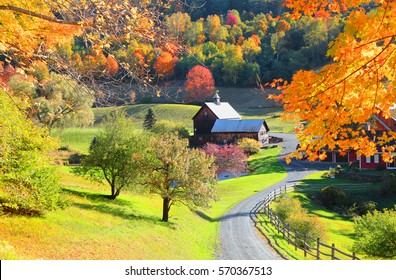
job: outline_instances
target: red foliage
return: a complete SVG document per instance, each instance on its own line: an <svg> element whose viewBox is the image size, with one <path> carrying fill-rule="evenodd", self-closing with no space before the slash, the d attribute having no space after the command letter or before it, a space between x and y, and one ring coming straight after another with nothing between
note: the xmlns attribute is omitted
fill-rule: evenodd
<svg viewBox="0 0 396 280"><path fill-rule="evenodd" d="M213 77L211 72L208 68L198 65L190 69L186 77L185 89L186 93L185 97L185 101L189 102L194 101L204 101L214 93L215 89L215 85Z"/></svg>
<svg viewBox="0 0 396 280"><path fill-rule="evenodd" d="M238 22L237 18L234 14L230 13L227 16L226 22L224 22L228 25L233 26L238 24Z"/></svg>
<svg viewBox="0 0 396 280"><path fill-rule="evenodd" d="M247 170L247 163L248 155L246 155L241 147L232 145L225 146L221 146L211 143L207 143L203 148L206 153L215 157L215 163L217 167L216 173L219 174L226 172L238 176Z"/></svg>

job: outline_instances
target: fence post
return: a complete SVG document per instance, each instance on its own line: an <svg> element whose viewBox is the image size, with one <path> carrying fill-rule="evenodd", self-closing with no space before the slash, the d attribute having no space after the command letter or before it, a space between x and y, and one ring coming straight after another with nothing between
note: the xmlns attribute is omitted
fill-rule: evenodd
<svg viewBox="0 0 396 280"><path fill-rule="evenodd" d="M291 242L290 237L290 228L289 224L285 224L287 225L287 229L288 237L287 238L288 244L290 244L290 240Z"/></svg>
<svg viewBox="0 0 396 280"><path fill-rule="evenodd" d="M285 224L286 226L285 222L282 222L283 226L283 231L282 229L283 234L283 238L285 238Z"/></svg>
<svg viewBox="0 0 396 280"><path fill-rule="evenodd" d="M307 238L307 234L305 232L304 237L303 244L304 256L305 257L307 257L307 247L306 249L307 245L306 247Z"/></svg>
<svg viewBox="0 0 396 280"><path fill-rule="evenodd" d="M334 260L335 258L335 245L336 244L332 243L331 254L331 259Z"/></svg>
<svg viewBox="0 0 396 280"><path fill-rule="evenodd" d="M317 252L316 259L319 260L320 260L320 239L318 236L317 241Z"/></svg>
<svg viewBox="0 0 396 280"><path fill-rule="evenodd" d="M352 254L353 258L351 259L356 260L356 253L354 251Z"/></svg>
<svg viewBox="0 0 396 280"><path fill-rule="evenodd" d="M297 245L298 239L297 232L298 231L294 230L295 238L295 251L297 251Z"/></svg>

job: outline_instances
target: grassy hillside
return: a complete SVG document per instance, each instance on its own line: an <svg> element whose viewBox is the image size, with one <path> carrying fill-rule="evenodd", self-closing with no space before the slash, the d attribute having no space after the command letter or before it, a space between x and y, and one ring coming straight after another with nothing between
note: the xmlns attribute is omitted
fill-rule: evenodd
<svg viewBox="0 0 396 280"><path fill-rule="evenodd" d="M183 125L193 134L193 123L192 118L198 111L201 106L178 104L138 104L124 107L107 107L94 109L95 123L93 127L81 128L53 129L52 135L60 139L62 146L68 146L73 149L81 152L86 153L93 137L97 134L106 115L115 110L121 109L125 109L128 115L135 120L132 129L142 129L142 126L146 112L150 108L153 110L157 120L168 120ZM296 123L290 122L285 122L281 119L282 109L278 107L267 107L263 108L253 107L237 107L247 103L241 103L235 102L230 104L235 107L244 119L252 119L254 118L265 119L272 133L273 132L284 132L288 133L293 131Z"/></svg>
<svg viewBox="0 0 396 280"><path fill-rule="evenodd" d="M42 217L2 216L0 220L0 239L13 248L13 252L18 259L213 259L215 255L219 226L219 218L238 202L284 178L287 175L276 159L280 148L265 150L250 159L254 172L248 176L222 181L217 185L222 200L213 203L212 209L197 209L200 211L192 211L181 205L175 206L171 210L169 223L160 222L162 201L160 197L152 195L140 195L124 192L115 201L110 201L102 196L110 191L107 187L97 185L68 173L66 166L60 169L64 189L70 201L70 205L67 209L49 213Z"/></svg>

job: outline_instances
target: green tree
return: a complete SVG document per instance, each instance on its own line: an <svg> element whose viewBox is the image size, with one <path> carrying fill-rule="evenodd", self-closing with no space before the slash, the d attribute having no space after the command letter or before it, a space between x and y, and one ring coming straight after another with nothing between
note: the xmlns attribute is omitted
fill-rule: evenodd
<svg viewBox="0 0 396 280"><path fill-rule="evenodd" d="M31 215L41 214L46 211L53 210L66 205L65 200L62 195L56 171L52 164L52 160L48 155L49 152L57 148L57 142L49 136L48 130L38 127L22 113L18 99L14 97L11 99L9 95L0 88L0 203L0 211L7 212Z"/></svg>
<svg viewBox="0 0 396 280"><path fill-rule="evenodd" d="M140 154L145 148L145 142L142 138L143 136L132 130L130 121L125 116L125 112L121 111L108 117L105 122L103 131L100 132L98 136L93 139L89 149L89 153L82 161L81 167L76 168L74 172L79 175L84 176L95 181L100 182L104 181L108 183L111 189L110 199L114 199L119 195L121 190L125 188L131 188L136 187L135 182L139 173L138 164Z"/></svg>
<svg viewBox="0 0 396 280"><path fill-rule="evenodd" d="M353 246L353 250L366 254L373 257L388 258L392 258L396 256L396 208L393 210L386 209L382 212L376 210L359 218L355 222L355 228L356 238Z"/></svg>
<svg viewBox="0 0 396 280"><path fill-rule="evenodd" d="M155 115L152 109L150 108L149 108L145 116L145 117L143 125L144 129L149 130L151 130L155 124L157 120L156 119Z"/></svg>
<svg viewBox="0 0 396 280"><path fill-rule="evenodd" d="M211 201L216 199L217 195L215 185L215 169L213 163L214 159L198 149L191 149L187 147L188 141L180 138L176 135L169 134L165 134L158 137L152 137L147 151L147 157L145 161L141 166L147 176L143 181L149 186L150 192L155 193L161 196L163 200L163 208L162 221L167 222L169 218L170 207L176 203L181 203L189 207L209 207Z"/></svg>

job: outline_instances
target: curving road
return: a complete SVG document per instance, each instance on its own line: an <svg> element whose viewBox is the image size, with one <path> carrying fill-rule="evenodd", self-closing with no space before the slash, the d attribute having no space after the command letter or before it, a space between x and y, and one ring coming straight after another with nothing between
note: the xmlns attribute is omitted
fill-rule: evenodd
<svg viewBox="0 0 396 280"><path fill-rule="evenodd" d="M226 215L221 218L220 239L220 250L217 259L224 260L275 260L282 259L264 239L258 235L257 230L254 225L254 217L258 210L264 197L269 194L272 190L277 189L281 186L293 183L300 180L311 173L326 169L332 164L321 163L301 162L293 162L287 166L283 159L279 159L285 167L288 173L287 177L278 183L254 195L243 201L230 210ZM283 148L280 155L285 155L296 149L297 142L294 134L288 134L272 133L271 135L283 138L284 140L281 144Z"/></svg>

